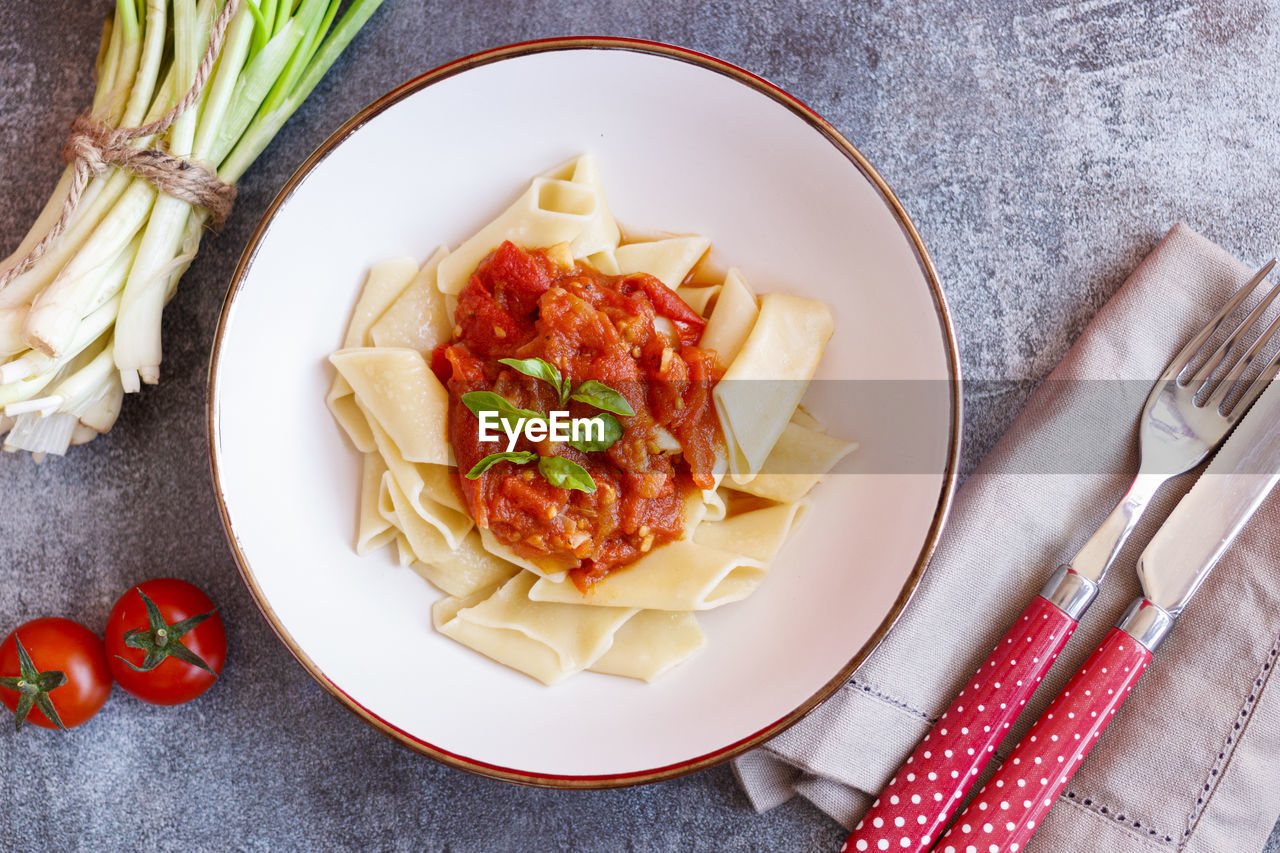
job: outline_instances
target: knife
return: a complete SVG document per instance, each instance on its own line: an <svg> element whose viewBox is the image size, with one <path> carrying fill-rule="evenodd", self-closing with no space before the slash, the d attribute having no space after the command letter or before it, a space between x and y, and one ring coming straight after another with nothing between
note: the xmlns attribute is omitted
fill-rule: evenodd
<svg viewBox="0 0 1280 853"><path fill-rule="evenodd" d="M1239 425L1191 491L1182 499L1139 558L1137 570L1144 594L1131 604L1117 624L1052 703L934 849L944 853L963 851L1017 851L1023 848L1129 694L1178 617L1210 573L1217 562L1280 479L1280 383L1274 381Z"/></svg>

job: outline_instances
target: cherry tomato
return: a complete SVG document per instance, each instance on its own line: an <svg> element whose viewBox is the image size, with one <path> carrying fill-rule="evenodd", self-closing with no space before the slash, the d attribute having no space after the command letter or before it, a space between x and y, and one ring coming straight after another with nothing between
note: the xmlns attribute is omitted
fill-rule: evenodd
<svg viewBox="0 0 1280 853"><path fill-rule="evenodd" d="M226 637L222 620L208 596L196 586L180 579L163 578L146 581L132 588L115 603L108 618L106 633L106 648L111 672L122 688L139 699L156 705L175 705L190 701L209 689L222 671L226 658Z"/></svg>
<svg viewBox="0 0 1280 853"><path fill-rule="evenodd" d="M49 729L74 727L85 723L101 709L111 692L112 680L102 640L86 627L68 619L52 617L28 622L18 628L0 644L0 701L16 713L19 729L24 721ZM45 713L51 707L57 722Z"/></svg>

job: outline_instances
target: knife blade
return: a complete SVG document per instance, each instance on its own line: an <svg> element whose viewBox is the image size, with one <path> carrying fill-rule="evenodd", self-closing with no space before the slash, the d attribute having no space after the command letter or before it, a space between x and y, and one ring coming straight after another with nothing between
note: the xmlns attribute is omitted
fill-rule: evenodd
<svg viewBox="0 0 1280 853"><path fill-rule="evenodd" d="M1180 613L1238 534L1280 479L1280 382L1273 382L1212 460L1208 468L1167 519L1138 560L1137 572L1146 598L1174 617Z"/></svg>
<svg viewBox="0 0 1280 853"><path fill-rule="evenodd" d="M1144 595L1133 602L1119 621L934 848L945 853L974 849L1016 851L1023 848L1129 694L1181 612L1280 479L1280 380L1273 382L1241 422L1188 494L1181 500L1139 558L1138 571Z"/></svg>

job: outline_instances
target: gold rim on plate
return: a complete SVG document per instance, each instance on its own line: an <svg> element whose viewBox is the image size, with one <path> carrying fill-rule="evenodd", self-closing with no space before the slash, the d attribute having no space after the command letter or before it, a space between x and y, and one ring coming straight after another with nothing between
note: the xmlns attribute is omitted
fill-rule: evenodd
<svg viewBox="0 0 1280 853"><path fill-rule="evenodd" d="M215 335L208 376L207 422L211 476L223 526L240 574L259 610L277 636L312 677L350 711L378 731L409 748L458 769L518 784L571 789L615 788L665 780L705 769L747 751L791 726L844 685L895 624L914 593L936 546L953 497L959 460L962 417L962 387L957 345L950 312L934 267L919 234L897 197L863 155L816 112L774 84L724 61L684 48L642 40L608 37L542 39L492 49L448 63L411 80L380 97L343 124L302 163L276 195L253 232L234 271ZM934 516L916 563L892 607L863 648L831 679L797 708L754 734L712 752L663 767L628 773L585 776L532 773L483 762L450 752L405 732L362 706L327 677L289 635L266 600L233 531L219 475L215 410L218 360L231 307L269 224L285 201L314 167L358 128L394 104L431 85L468 70L507 59L547 52L586 49L624 50L650 54L689 63L729 77L771 98L805 121L845 155L875 187L911 243L931 293L945 345L951 384L949 444L942 486Z"/></svg>

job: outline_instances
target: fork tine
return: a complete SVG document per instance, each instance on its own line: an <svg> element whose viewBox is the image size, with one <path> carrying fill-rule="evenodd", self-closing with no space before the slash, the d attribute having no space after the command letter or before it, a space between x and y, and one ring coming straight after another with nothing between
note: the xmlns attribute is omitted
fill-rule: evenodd
<svg viewBox="0 0 1280 853"><path fill-rule="evenodd" d="M1271 323L1267 329L1250 348L1215 391L1209 401L1219 408L1228 394L1260 350L1270 341L1280 327L1280 316ZM1233 408L1229 416L1232 420L1244 413L1275 375L1280 365L1280 352L1268 364L1251 384L1241 399Z"/></svg>
<svg viewBox="0 0 1280 853"><path fill-rule="evenodd" d="M1266 344L1280 326L1280 318L1276 318L1236 363L1207 400L1205 405L1212 404L1216 407L1220 406L1252 362L1258 353Z"/></svg>
<svg viewBox="0 0 1280 853"><path fill-rule="evenodd" d="M1251 406L1280 371L1280 352L1271 361L1232 409L1226 418L1233 423L1246 413Z"/></svg>
<svg viewBox="0 0 1280 853"><path fill-rule="evenodd" d="M1181 376L1204 344L1208 340L1217 332L1230 314L1249 296L1266 277L1276 265L1276 259L1272 258L1255 274L1253 278L1239 289L1223 307L1188 343L1172 360L1161 379L1166 381Z"/></svg>
<svg viewBox="0 0 1280 853"><path fill-rule="evenodd" d="M1228 352L1265 312L1280 294L1280 286L1272 288L1253 310L1243 319L1188 383L1188 385L1200 384L1201 388L1197 389L1197 394L1201 391Z"/></svg>

